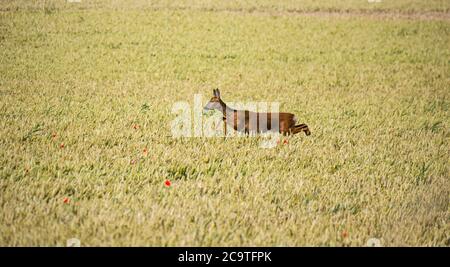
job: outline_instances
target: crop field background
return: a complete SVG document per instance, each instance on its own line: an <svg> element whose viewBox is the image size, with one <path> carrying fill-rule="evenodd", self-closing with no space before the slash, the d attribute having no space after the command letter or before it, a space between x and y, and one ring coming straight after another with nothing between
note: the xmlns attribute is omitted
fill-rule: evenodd
<svg viewBox="0 0 450 267"><path fill-rule="evenodd" d="M357 0L325 1L88 1L77 2L53 1L0 1L0 246L66 246L67 239L78 238L84 246L364 246L370 238L377 238L383 246L450 246L450 129L450 1L384 0L378 3ZM224 102L253 101L280 102L280 110L291 112L310 127L312 134L286 137L274 149L262 149L255 137L215 138L175 138L171 137L172 105L179 101L193 102L194 94L203 94L204 105L211 96L213 88L220 88Z"/></svg>

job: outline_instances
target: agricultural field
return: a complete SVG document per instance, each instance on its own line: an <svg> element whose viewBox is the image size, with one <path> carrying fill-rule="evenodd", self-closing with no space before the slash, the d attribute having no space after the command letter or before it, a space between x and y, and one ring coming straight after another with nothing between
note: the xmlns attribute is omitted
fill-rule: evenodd
<svg viewBox="0 0 450 267"><path fill-rule="evenodd" d="M378 240L381 246L450 246L450 1L399 0L395 1L292 1L82 1L0 1L0 246L66 246L67 239L78 238L83 246L366 246L369 240ZM203 105L210 99L214 88L219 88L225 102L279 102L280 110L291 112L310 127L312 134L283 137L274 148L261 148L261 137L173 137L171 130L174 103L183 101L193 105L195 94L202 94Z"/></svg>

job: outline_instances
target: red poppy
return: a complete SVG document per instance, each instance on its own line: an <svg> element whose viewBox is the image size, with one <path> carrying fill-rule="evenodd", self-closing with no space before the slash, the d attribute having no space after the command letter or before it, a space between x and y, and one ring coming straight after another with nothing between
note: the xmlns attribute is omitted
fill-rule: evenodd
<svg viewBox="0 0 450 267"><path fill-rule="evenodd" d="M342 233L342 237L345 238L349 237L348 236L348 232L344 230Z"/></svg>
<svg viewBox="0 0 450 267"><path fill-rule="evenodd" d="M139 129L140 126L138 124L134 124L133 127L135 129Z"/></svg>
<svg viewBox="0 0 450 267"><path fill-rule="evenodd" d="M167 187L171 186L171 184L170 180L167 180L166 179L165 184Z"/></svg>
<svg viewBox="0 0 450 267"><path fill-rule="evenodd" d="M57 134L55 132L53 133L52 134L52 138L56 138Z"/></svg>
<svg viewBox="0 0 450 267"><path fill-rule="evenodd" d="M283 144L288 144L288 140L285 140L284 139Z"/></svg>
<svg viewBox="0 0 450 267"><path fill-rule="evenodd" d="M69 201L69 197L68 199L67 197L63 199L63 202L66 204L68 204L70 200Z"/></svg>
<svg viewBox="0 0 450 267"><path fill-rule="evenodd" d="M61 143L60 146L60 148L64 148L65 147L64 143Z"/></svg>
<svg viewBox="0 0 450 267"><path fill-rule="evenodd" d="M144 156L147 156L148 152L148 149L146 148L144 148L143 152Z"/></svg>

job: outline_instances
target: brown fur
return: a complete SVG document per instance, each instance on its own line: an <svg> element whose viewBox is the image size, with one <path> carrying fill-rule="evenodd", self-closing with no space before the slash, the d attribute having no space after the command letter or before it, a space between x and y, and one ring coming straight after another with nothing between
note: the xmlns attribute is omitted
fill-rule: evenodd
<svg viewBox="0 0 450 267"><path fill-rule="evenodd" d="M236 110L228 107L220 98L220 93L217 88L214 92L215 96L211 98L210 103L218 102L222 108L225 135L226 135L227 125L231 126L234 130L248 134L251 133L263 133L272 130L272 122L276 125L278 120L278 132L285 135L295 134L301 132L305 132L306 135L310 135L311 133L307 125L303 124L295 125L296 122L294 114L290 113L259 113L246 110ZM260 124L260 119L263 123L265 117L266 123ZM227 114L227 110L232 113L234 114Z"/></svg>

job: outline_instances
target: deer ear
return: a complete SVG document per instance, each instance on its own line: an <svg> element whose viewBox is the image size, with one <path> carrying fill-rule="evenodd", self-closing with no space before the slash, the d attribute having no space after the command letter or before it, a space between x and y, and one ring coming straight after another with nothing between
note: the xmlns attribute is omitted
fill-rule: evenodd
<svg viewBox="0 0 450 267"><path fill-rule="evenodd" d="M216 98L217 96L217 94L216 89L213 89L213 94Z"/></svg>
<svg viewBox="0 0 450 267"><path fill-rule="evenodd" d="M216 90L216 95L219 99L220 97L220 92L218 88Z"/></svg>

